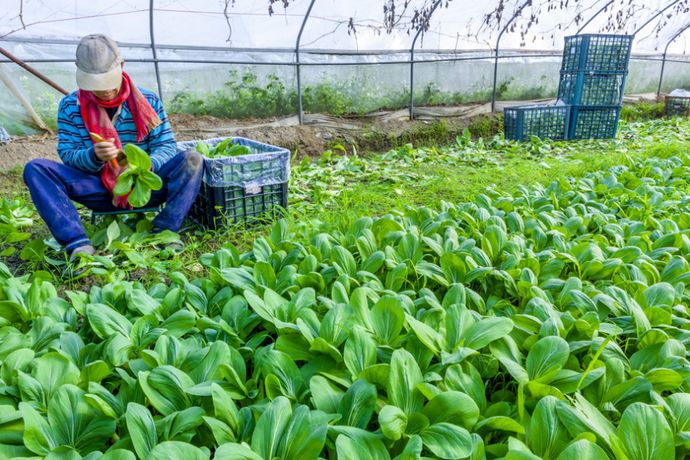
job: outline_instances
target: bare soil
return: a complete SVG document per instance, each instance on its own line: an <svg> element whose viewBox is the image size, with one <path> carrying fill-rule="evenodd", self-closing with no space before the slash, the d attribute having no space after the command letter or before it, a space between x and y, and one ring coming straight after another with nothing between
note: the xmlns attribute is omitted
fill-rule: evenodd
<svg viewBox="0 0 690 460"><path fill-rule="evenodd" d="M426 140L430 143L453 139L475 121L492 113L490 104L472 104L463 106L445 107L415 107L415 120L411 121L407 110L383 111L360 117L341 118L320 114L306 114L301 126L296 116L271 119L238 120L222 119L209 116L171 115L171 122L177 140L181 141L230 136L240 136L287 148L298 156L317 156L330 147L339 144L347 148L354 146L359 151L380 151L417 139ZM15 138L7 144L0 144L0 172L22 168L27 161L36 158L59 159L56 152L57 136L51 133ZM546 101L499 102L496 107L499 112L506 106ZM637 95L625 100L640 100L649 95ZM434 131L433 126L442 120L442 129ZM5 185L1 176L0 186Z"/></svg>
<svg viewBox="0 0 690 460"><path fill-rule="evenodd" d="M366 147L366 139L376 133L391 137L399 137L405 133L425 126L436 120L444 119L450 131L461 132L469 123L473 117L487 112L484 104L462 107L425 109L420 107L417 111L417 119L411 122L406 111L381 112L358 118L341 118L317 114L305 114L304 124L300 125L296 116L283 118L256 120L238 120L222 119L209 116L174 115L170 117L172 126L178 141L194 140L228 136L240 136L287 148L299 156L307 155L312 156L319 155L330 146L337 144L361 146ZM27 162L35 158L59 159L56 152L57 135L47 133L31 136L14 138L11 142L0 145L0 172L22 167Z"/></svg>

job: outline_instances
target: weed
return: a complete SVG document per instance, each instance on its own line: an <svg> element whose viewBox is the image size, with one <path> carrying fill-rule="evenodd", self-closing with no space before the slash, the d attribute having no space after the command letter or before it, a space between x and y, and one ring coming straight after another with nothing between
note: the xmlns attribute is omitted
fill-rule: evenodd
<svg viewBox="0 0 690 460"><path fill-rule="evenodd" d="M622 107L620 116L622 120L631 121L644 121L664 117L664 103L639 102L634 104L624 104Z"/></svg>

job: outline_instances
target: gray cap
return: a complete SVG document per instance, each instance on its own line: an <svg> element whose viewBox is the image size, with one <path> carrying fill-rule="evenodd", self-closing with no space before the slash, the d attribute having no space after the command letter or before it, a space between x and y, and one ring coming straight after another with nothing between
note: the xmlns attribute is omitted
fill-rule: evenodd
<svg viewBox="0 0 690 460"><path fill-rule="evenodd" d="M104 91L119 88L122 80L122 69L121 65L123 61L117 43L107 36L100 34L94 34L83 37L78 44L76 52L76 78L79 88L89 91Z"/></svg>

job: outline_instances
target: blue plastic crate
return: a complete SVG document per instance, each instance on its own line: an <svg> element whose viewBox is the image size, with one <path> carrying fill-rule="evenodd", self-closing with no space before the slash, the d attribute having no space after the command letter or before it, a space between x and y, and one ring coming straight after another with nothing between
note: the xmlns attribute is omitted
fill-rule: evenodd
<svg viewBox="0 0 690 460"><path fill-rule="evenodd" d="M597 105L618 105L622 104L626 79L626 75L619 73L599 73L577 72L566 72L562 71L559 84L558 93L558 99L567 104L592 106Z"/></svg>
<svg viewBox="0 0 690 460"><path fill-rule="evenodd" d="M530 136L534 136L544 139L562 140L567 139L570 113L570 107L566 105L559 106L528 106L508 107L504 109L504 134L506 139L521 141L527 140Z"/></svg>
<svg viewBox="0 0 690 460"><path fill-rule="evenodd" d="M190 212L190 217L198 223L206 227L215 228L240 222L249 223L270 219L278 212L287 207L290 153L287 149L241 137L232 137L233 142L250 148L251 153L243 156L204 159L204 175L199 194ZM196 148L198 141L178 142L178 151ZM227 138L216 138L202 141L212 148Z"/></svg>
<svg viewBox="0 0 690 460"><path fill-rule="evenodd" d="M562 70L568 72L584 71L589 72L612 72L627 73L633 39L633 35L599 34L583 34L566 37L562 63Z"/></svg>
<svg viewBox="0 0 690 460"><path fill-rule="evenodd" d="M621 107L617 105L613 106L572 106L571 109L568 138L573 140L592 139L600 139L615 138L617 130Z"/></svg>

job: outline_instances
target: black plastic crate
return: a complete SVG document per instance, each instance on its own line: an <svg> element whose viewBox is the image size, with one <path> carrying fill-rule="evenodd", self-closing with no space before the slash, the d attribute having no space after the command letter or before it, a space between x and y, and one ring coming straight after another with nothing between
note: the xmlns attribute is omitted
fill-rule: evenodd
<svg viewBox="0 0 690 460"><path fill-rule="evenodd" d="M690 97L678 96L665 96L665 115L670 117L673 116L690 116Z"/></svg>
<svg viewBox="0 0 690 460"><path fill-rule="evenodd" d="M569 106L564 105L562 106L528 106L508 107L504 109L504 133L506 139L521 141L528 139L531 135L544 139L562 140L567 138L570 111Z"/></svg>
<svg viewBox="0 0 690 460"><path fill-rule="evenodd" d="M258 183L274 183L287 182L289 173L290 150L242 137L232 137L232 142L249 148L250 154L232 157L204 158L204 181L212 186L223 185L236 185L241 186ZM189 149L196 149L197 141L177 142L178 151ZM226 139L222 137L201 141L210 147L214 147Z"/></svg>
<svg viewBox="0 0 690 460"><path fill-rule="evenodd" d="M261 186L254 190L251 190L236 186L211 186L202 181L199 194L188 216L201 225L213 229L238 223L252 224L271 220L287 208L288 194L287 182L278 184Z"/></svg>
<svg viewBox="0 0 690 460"><path fill-rule="evenodd" d="M631 49L633 36L629 35L601 34L584 34L565 37L565 42L562 65L562 70L569 72L585 71L592 72L627 72Z"/></svg>
<svg viewBox="0 0 690 460"><path fill-rule="evenodd" d="M572 106L570 117L570 126L568 138L576 140L587 139L600 139L615 138L617 130L620 113L620 106L610 106L606 107L598 106Z"/></svg>
<svg viewBox="0 0 690 460"><path fill-rule="evenodd" d="M211 228L216 228L241 222L254 223L267 220L275 216L278 211L287 207L288 195L287 187L289 176L290 150L242 137L233 137L232 142L249 148L250 154L232 157L204 158L204 174L199 194L188 216L201 225ZM195 149L198 141L178 142L178 150ZM213 148L227 138L215 138L201 141Z"/></svg>
<svg viewBox="0 0 690 460"><path fill-rule="evenodd" d="M624 74L572 72L561 72L561 76L558 91L558 99L569 105L583 105L587 106L602 105L609 106L622 104L624 89L626 78Z"/></svg>

